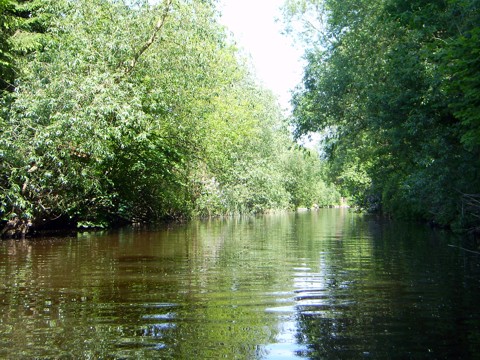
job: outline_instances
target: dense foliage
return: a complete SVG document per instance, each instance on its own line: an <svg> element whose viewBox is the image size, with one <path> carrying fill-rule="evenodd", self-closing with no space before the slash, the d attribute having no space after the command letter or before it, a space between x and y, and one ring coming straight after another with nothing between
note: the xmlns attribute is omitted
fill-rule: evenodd
<svg viewBox="0 0 480 360"><path fill-rule="evenodd" d="M322 134L324 151L330 163L330 176L363 206L381 208L387 213L401 217L420 218L441 224L467 229L478 228L480 209L479 195L480 185L480 3L476 0L446 0L436 1L412 0L288 0L284 8L287 30L295 32L306 46L306 66L303 86L297 89L293 101L295 110L293 120L297 137L316 131Z"/></svg>
<svg viewBox="0 0 480 360"><path fill-rule="evenodd" d="M25 0L21 1L11 0L0 0L0 91L9 90L13 90L16 70L15 58L19 55L27 53L37 49L41 46L41 38L46 29L48 18L37 13L42 4L41 0Z"/></svg>
<svg viewBox="0 0 480 360"><path fill-rule="evenodd" d="M105 226L117 221L140 222L167 218L257 212L316 203L338 202L331 188L320 179L315 156L308 156L294 147L275 98L266 90L258 86L238 52L228 39L226 29L219 24L215 3L208 1L169 0L162 1L66 0L45 0L25 1L1 0L0 5L9 9L1 19L4 31L0 40L2 80L10 86L1 93L0 140L0 216L5 229L14 227L13 231L33 225L71 224L84 227ZM22 27L36 46L20 47L14 40ZM39 29L28 27L25 18L43 25ZM16 12L22 6L27 15Z"/></svg>

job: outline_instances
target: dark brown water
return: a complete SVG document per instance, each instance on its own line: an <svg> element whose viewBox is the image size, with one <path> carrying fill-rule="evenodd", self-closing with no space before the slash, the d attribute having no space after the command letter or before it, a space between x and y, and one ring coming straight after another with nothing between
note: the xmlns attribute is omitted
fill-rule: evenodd
<svg viewBox="0 0 480 360"><path fill-rule="evenodd" d="M31 241L5 241L0 243L0 358L81 359L113 359L136 358L177 359L436 359L480 358L480 256L452 246L456 240L422 226L381 221L340 209L315 212L194 223L155 230L125 230L103 234L80 235L74 238L53 238Z"/></svg>

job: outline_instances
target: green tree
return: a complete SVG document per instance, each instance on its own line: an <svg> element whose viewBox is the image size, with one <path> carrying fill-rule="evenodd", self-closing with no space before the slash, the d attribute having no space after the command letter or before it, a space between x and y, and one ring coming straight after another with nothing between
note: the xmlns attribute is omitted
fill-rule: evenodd
<svg viewBox="0 0 480 360"><path fill-rule="evenodd" d="M292 143L288 138L282 115L276 100L270 92L258 87L247 72L224 90L217 99L217 110L210 115L209 141L206 148L205 165L197 175L197 181L204 187L198 199L197 210L201 215L224 214L235 214L247 212L257 212L288 207L288 196L282 182L280 170L279 154Z"/></svg>
<svg viewBox="0 0 480 360"><path fill-rule="evenodd" d="M223 37L222 28L212 20L216 10L209 4L166 1L158 5L141 4L132 7L118 2L100 1L54 2L57 15L44 50L31 55L22 70L14 103L5 114L8 124L2 135L2 155L6 159L2 171L2 212L4 217L20 216L37 220L66 217L84 224L101 224L119 216L128 220L174 215L183 210L182 193L186 185L186 163L195 159L203 141L203 120L211 108L208 103L219 78L215 78L219 51Z"/></svg>
<svg viewBox="0 0 480 360"><path fill-rule="evenodd" d="M81 227L106 226L116 221L150 221L162 218L256 212L289 207L291 196L285 186L283 156L292 143L278 105L272 94L259 86L235 47L227 41L226 29L218 23L218 12L213 2L178 0L166 0L153 4L147 1L45 1L38 9L39 18L48 20L40 51L25 51L17 60L16 91L2 98L0 152L0 214L4 223L43 225L55 219Z"/></svg>
<svg viewBox="0 0 480 360"><path fill-rule="evenodd" d="M0 3L0 90L13 90L19 58L24 55L32 51L40 49L42 45L42 41L49 17L47 12L42 11L42 7L47 3L43 0L26 0L22 1L12 0L2 0Z"/></svg>
<svg viewBox="0 0 480 360"><path fill-rule="evenodd" d="M284 177L285 187L290 196L290 201L294 207L299 207L326 206L340 204L340 194L333 186L327 183L326 178L326 165L322 163L318 155L314 150L301 150L296 147L283 154L283 163L284 169L281 171Z"/></svg>
<svg viewBox="0 0 480 360"><path fill-rule="evenodd" d="M306 57L308 61L303 86L297 90L293 102L295 107L293 120L297 136L313 131L324 133L325 151L332 164L331 178L338 180L362 203L369 199L380 199L385 212L404 217L420 217L447 225L466 221L461 211L462 193L477 193L479 185L476 99L477 63L475 47L478 43L478 4L474 1L450 1L446 2L410 1L324 1L320 8L314 0L303 2L308 5L288 14L288 21L299 20L306 22L305 28L310 28L308 11L320 11L314 18L323 19L323 26L309 42Z"/></svg>

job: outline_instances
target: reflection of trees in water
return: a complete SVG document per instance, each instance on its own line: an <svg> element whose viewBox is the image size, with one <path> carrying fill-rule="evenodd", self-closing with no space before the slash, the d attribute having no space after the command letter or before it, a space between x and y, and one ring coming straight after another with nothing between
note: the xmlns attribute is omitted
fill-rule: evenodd
<svg viewBox="0 0 480 360"><path fill-rule="evenodd" d="M193 358L267 358L286 349L293 356L316 358L403 358L407 357L438 358L455 358L455 350L466 359L479 352L478 281L479 266L476 258L462 256L460 249L443 246L442 240L427 237L428 229L379 222L344 210L321 211L297 215L278 215L176 225L160 231L139 230L50 241L2 243L0 247L0 279L3 286L0 340L8 349L0 349L0 358L10 350L21 350L24 357L124 357ZM440 345L437 339L447 339Z"/></svg>
<svg viewBox="0 0 480 360"><path fill-rule="evenodd" d="M478 336L480 319L474 297L480 294L470 273L469 261L453 255L438 234L418 225L369 221L367 216L364 221L343 229L344 238L340 241L324 239L328 245L322 253L316 267L310 266L310 284L302 282L303 289L297 290L296 305L298 326L296 336L298 343L308 348L308 357L314 359L326 358L332 359L385 358L399 359L410 358L436 359L441 358L470 358L478 353L480 341ZM303 279L308 278L307 274L302 274Z"/></svg>
<svg viewBox="0 0 480 360"><path fill-rule="evenodd" d="M347 336L348 330L351 325L352 320L344 318L324 318L312 315L305 315L300 313L298 317L299 327L297 337L299 344L307 344L309 352L308 356L315 359L320 358L337 359L344 359L348 357L353 358L359 356L359 352L354 349L349 345Z"/></svg>

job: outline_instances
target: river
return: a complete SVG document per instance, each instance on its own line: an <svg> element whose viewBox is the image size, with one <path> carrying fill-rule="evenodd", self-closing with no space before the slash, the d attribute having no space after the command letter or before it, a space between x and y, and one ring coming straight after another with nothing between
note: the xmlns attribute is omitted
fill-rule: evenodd
<svg viewBox="0 0 480 360"><path fill-rule="evenodd" d="M0 358L11 359L150 359L467 359L480 357L480 255L455 247L457 240L446 232L434 231L423 225L394 222L354 213L346 209L326 209L320 211L205 221L160 226L156 228L129 228L101 233L83 233L72 237L0 242Z"/></svg>

